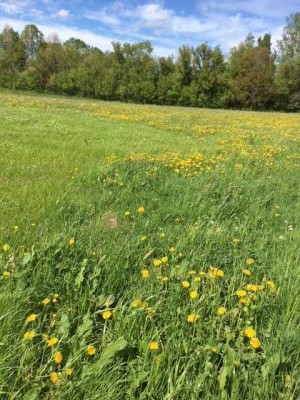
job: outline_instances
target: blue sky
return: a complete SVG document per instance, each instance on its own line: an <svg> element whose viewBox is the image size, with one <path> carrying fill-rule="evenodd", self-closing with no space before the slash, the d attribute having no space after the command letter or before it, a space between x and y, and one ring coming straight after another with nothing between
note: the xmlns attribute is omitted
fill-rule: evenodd
<svg viewBox="0 0 300 400"><path fill-rule="evenodd" d="M134 42L145 40L151 40L156 55L163 55L176 54L177 48L185 43L194 46L203 42L207 42L212 45L220 45L225 52L244 39L250 31L256 36L271 32L273 45L281 38L286 16L292 12L300 11L300 0L294 0L185 0L144 1L140 0L74 0L70 1L60 0L0 0L0 31L7 23L20 32L26 23L34 23L42 30L46 37L52 33L57 33L63 41L72 36L79 37L91 45L96 46L103 50L111 49L111 41Z"/></svg>

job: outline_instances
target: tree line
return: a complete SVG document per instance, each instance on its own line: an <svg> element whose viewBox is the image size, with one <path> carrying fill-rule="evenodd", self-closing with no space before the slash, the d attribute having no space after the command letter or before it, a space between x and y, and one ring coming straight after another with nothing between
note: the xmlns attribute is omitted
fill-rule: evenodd
<svg viewBox="0 0 300 400"><path fill-rule="evenodd" d="M0 87L32 91L40 91L108 100L165 105L175 105L216 108L237 108L262 110L271 109L290 111L300 110L300 12L288 15L282 37L277 46L276 51L272 50L270 33L256 39L250 33L243 42L231 49L227 58L219 46L213 47L203 43L195 47L186 45L179 48L177 57L154 57L151 42L145 41L136 44L112 42L113 50L104 52L97 48L88 45L80 39L72 38L62 43L56 33L45 40L43 33L33 24L26 25L21 33L6 25L0 35Z"/></svg>

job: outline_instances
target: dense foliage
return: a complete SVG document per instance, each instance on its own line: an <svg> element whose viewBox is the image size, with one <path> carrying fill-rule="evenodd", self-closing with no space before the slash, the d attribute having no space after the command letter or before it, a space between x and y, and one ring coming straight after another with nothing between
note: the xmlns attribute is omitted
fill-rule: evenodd
<svg viewBox="0 0 300 400"><path fill-rule="evenodd" d="M226 58L219 47L212 48L205 42L196 47L186 46L179 47L177 60L173 57L154 57L151 43L147 41L134 44L114 42L112 51L104 53L97 48L89 46L80 39L72 38L63 43L56 34L46 41L43 35L34 24L27 25L20 34L7 25L0 35L0 86L12 89L41 91L110 100L140 103L219 108L275 109L295 111L300 109L300 51L299 47L300 27L300 12L289 15L276 55L271 48L271 34L266 34L256 40L251 34L238 46L232 49Z"/></svg>

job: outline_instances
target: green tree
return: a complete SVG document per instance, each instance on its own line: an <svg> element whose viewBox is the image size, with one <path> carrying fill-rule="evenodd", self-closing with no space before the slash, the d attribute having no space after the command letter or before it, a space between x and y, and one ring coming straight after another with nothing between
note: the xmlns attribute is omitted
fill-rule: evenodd
<svg viewBox="0 0 300 400"><path fill-rule="evenodd" d="M39 49L45 42L43 33L33 24L29 24L24 27L24 28L21 34L21 38L25 46L25 52L28 60L29 60L33 59L36 55Z"/></svg>

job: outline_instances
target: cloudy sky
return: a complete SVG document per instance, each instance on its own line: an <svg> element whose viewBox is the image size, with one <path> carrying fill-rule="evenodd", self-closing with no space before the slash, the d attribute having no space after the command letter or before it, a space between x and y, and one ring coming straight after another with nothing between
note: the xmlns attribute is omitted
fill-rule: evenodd
<svg viewBox="0 0 300 400"><path fill-rule="evenodd" d="M274 45L280 39L286 16L293 12L300 11L300 0L164 0L159 1L153 0L146 1L140 0L74 0L70 1L62 0L0 0L0 31L7 23L20 32L26 23L35 23L46 36L57 32L61 39L65 40L72 36L80 38L89 44L98 47L103 50L111 49L111 41L130 42L150 40L154 47L156 55L163 55L176 54L176 49L182 44L196 45L203 42L207 42L212 45L220 45L225 52L244 39L250 31L256 36L269 32L272 34L272 41Z"/></svg>

